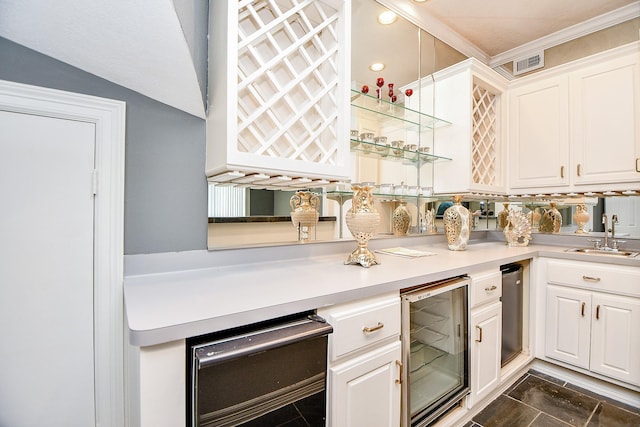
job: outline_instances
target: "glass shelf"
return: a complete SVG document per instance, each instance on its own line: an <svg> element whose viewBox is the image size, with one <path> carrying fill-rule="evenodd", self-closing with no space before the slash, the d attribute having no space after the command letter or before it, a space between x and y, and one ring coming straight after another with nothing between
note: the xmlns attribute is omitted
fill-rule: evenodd
<svg viewBox="0 0 640 427"><path fill-rule="evenodd" d="M421 164L428 163L432 163L438 160L451 160L451 158L410 150L390 147L389 146L351 139L351 151L363 153L367 155L376 156L388 160L397 160L415 163L419 161Z"/></svg>
<svg viewBox="0 0 640 427"><path fill-rule="evenodd" d="M431 196L423 195L409 195L403 194L403 195L388 193L383 193L375 192L372 194L374 198L382 199L381 202L413 201L418 200L426 202L433 202L443 200L441 197L432 195ZM347 200L351 199L353 195L353 191L346 191L333 190L325 192L328 199L337 201L342 203ZM451 200L450 196L447 200Z"/></svg>
<svg viewBox="0 0 640 427"><path fill-rule="evenodd" d="M451 123L445 120L434 117L389 101L384 99L379 99L353 89L351 89L351 105L366 114L370 114L380 123L385 125L389 122L402 122L403 128L408 129L412 128L417 131L422 131L450 125Z"/></svg>

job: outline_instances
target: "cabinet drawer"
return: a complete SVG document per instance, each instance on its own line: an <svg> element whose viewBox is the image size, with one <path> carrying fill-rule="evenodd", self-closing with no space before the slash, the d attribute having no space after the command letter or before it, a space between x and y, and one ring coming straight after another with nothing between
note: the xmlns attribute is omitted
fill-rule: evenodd
<svg viewBox="0 0 640 427"><path fill-rule="evenodd" d="M499 300L502 292L502 275L500 271L501 270L489 271L471 275L471 288L469 301L470 309L486 303Z"/></svg>
<svg viewBox="0 0 640 427"><path fill-rule="evenodd" d="M318 314L326 319L334 327L334 332L330 335L329 346L330 360L335 360L340 357L359 349L379 342L394 336L399 336L401 316L400 307L400 299L398 293L392 293L384 296L356 302L318 310Z"/></svg>
<svg viewBox="0 0 640 427"><path fill-rule="evenodd" d="M640 296L640 268L634 267L577 261L563 260L553 260L548 260L547 267L547 282L554 284L574 286L605 292L635 296Z"/></svg>

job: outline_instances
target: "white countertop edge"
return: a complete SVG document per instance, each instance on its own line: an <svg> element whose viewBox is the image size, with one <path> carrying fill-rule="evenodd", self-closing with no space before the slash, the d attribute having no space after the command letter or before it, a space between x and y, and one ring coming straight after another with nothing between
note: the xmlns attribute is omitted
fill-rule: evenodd
<svg viewBox="0 0 640 427"><path fill-rule="evenodd" d="M640 259L614 258L565 252L566 247L535 245L511 249L502 242L483 242L470 245L466 251L448 251L445 244L418 245L411 248L435 252L434 256L410 259L378 254L382 264L366 268L342 264L346 254L325 255L303 259L273 261L175 271L164 273L141 274L125 277L124 292L130 343L135 346L149 346L223 330L335 304L361 299L412 286L466 274L497 268L501 265L541 256L625 265L640 266Z"/></svg>

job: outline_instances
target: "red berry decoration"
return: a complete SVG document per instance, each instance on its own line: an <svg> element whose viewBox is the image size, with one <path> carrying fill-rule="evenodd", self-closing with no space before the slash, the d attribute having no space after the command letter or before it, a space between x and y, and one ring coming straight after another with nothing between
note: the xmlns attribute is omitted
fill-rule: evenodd
<svg viewBox="0 0 640 427"><path fill-rule="evenodd" d="M397 101L397 97L396 95L392 95L391 98L391 102L394 103Z"/></svg>
<svg viewBox="0 0 640 427"><path fill-rule="evenodd" d="M379 88L383 86L384 84L384 79L380 77L378 78L377 79L376 84Z"/></svg>
<svg viewBox="0 0 640 427"><path fill-rule="evenodd" d="M361 91L362 93L367 94L369 91L369 87L367 85L363 85Z"/></svg>
<svg viewBox="0 0 640 427"><path fill-rule="evenodd" d="M405 91L405 95L408 97L412 96L413 92L413 90L411 89L406 89Z"/></svg>

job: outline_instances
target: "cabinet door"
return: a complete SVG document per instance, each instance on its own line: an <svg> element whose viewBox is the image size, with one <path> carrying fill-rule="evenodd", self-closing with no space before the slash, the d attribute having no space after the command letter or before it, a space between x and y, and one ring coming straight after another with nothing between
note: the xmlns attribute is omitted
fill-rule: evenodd
<svg viewBox="0 0 640 427"><path fill-rule="evenodd" d="M636 54L609 61L574 72L571 76L572 165L571 175L574 184L590 184L637 181L640 177L640 110L640 65Z"/></svg>
<svg viewBox="0 0 640 427"><path fill-rule="evenodd" d="M546 356L555 359L580 367L589 369L590 328L591 316L591 292L549 285L547 289L546 314L546 335L545 352Z"/></svg>
<svg viewBox="0 0 640 427"><path fill-rule="evenodd" d="M502 314L502 304L498 302L475 312L471 317L471 336L473 340L470 344L471 354L471 374L470 379L471 387L470 406L474 405L495 389L500 380L501 358L501 336Z"/></svg>
<svg viewBox="0 0 640 427"><path fill-rule="evenodd" d="M528 84L512 90L510 97L509 135L511 147L509 176L511 188L530 188L569 185L569 144L568 77L560 76Z"/></svg>
<svg viewBox="0 0 640 427"><path fill-rule="evenodd" d="M349 361L333 367L329 369L329 386L328 391L329 413L329 426L343 427L380 426L396 427L400 425L400 405L401 385L399 381L401 377L401 343L398 341Z"/></svg>
<svg viewBox="0 0 640 427"><path fill-rule="evenodd" d="M631 298L593 293L591 349L591 364L590 369L595 372L640 386L640 300Z"/></svg>

